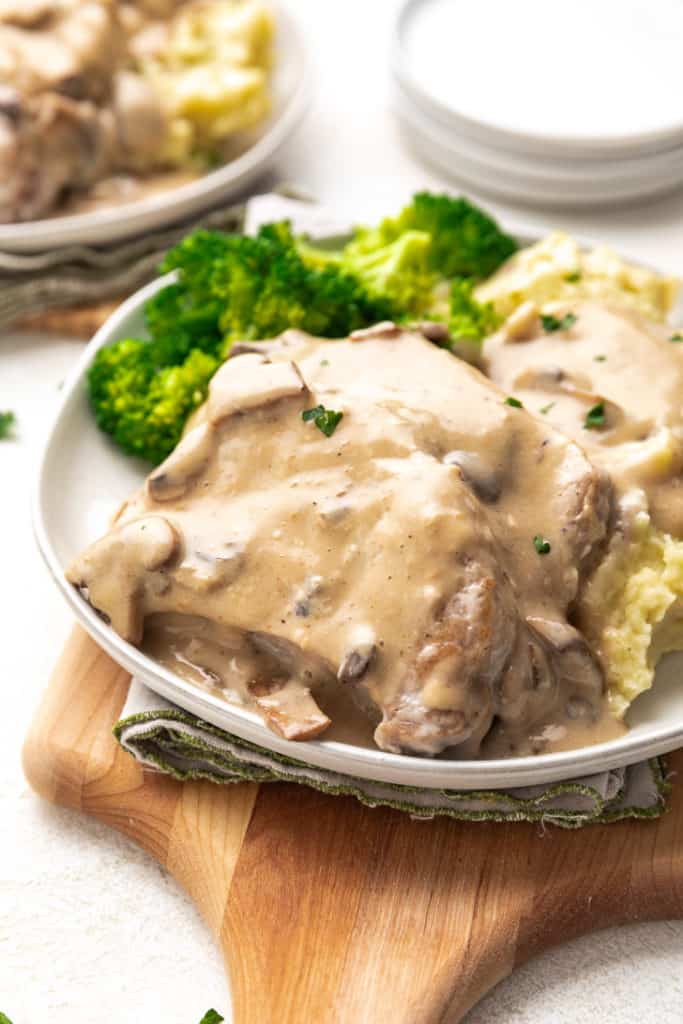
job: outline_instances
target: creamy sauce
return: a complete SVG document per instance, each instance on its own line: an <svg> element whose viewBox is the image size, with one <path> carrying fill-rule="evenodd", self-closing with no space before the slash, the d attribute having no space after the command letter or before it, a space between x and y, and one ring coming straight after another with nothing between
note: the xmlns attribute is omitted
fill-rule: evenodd
<svg viewBox="0 0 683 1024"><path fill-rule="evenodd" d="M581 634L568 621L580 587L606 540L611 504L611 484L575 444L524 411L505 404L503 394L476 371L418 336L388 326L332 343L291 331L256 354L240 354L221 367L211 383L210 396L178 448L125 506L114 529L76 560L67 574L123 637L141 644L146 619L155 624L144 643L162 660L204 685L216 686L257 707L270 726L290 738L306 738L347 717L354 702L376 723L375 742L385 750L435 755L520 754L598 741L622 729L606 710L602 672ZM301 413L320 404L344 414L332 437L327 437ZM200 639L180 629L178 616L206 620ZM551 545L547 554L536 552L534 536ZM344 712L328 698L341 692Z"/></svg>
<svg viewBox="0 0 683 1024"><path fill-rule="evenodd" d="M545 332L533 303L515 313L501 331L486 341L484 348L484 369L494 382L523 402L526 408L581 444L593 463L609 472L620 498L641 490L656 526L678 538L683 536L683 345L671 342L672 329L630 312L609 308L592 301L544 307L560 318L571 311L577 319L568 331ZM605 423L588 429L585 420L590 410L602 402Z"/></svg>
<svg viewBox="0 0 683 1024"><path fill-rule="evenodd" d="M180 676L231 703L250 706L255 702L249 685L263 667L262 659L245 641L244 635L224 628L205 618L165 613L150 616L146 619L142 650ZM351 743L370 748L374 747L373 733L376 720L357 704L350 689L339 686L335 678L320 681L314 699L328 721L325 731L325 739Z"/></svg>
<svg viewBox="0 0 683 1024"><path fill-rule="evenodd" d="M102 209L112 208L160 195L196 180L202 175L198 172L182 170L136 175L131 174L111 176L95 184L86 191L77 191L69 193L53 216L60 216L91 212Z"/></svg>

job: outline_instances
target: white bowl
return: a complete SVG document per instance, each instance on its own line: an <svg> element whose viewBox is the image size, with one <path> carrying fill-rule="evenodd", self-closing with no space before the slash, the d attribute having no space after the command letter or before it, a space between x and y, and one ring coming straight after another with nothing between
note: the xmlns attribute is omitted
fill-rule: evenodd
<svg viewBox="0 0 683 1024"><path fill-rule="evenodd" d="M276 23L276 60L273 77L273 113L253 144L240 155L222 166L188 183L128 202L102 206L96 210L21 223L0 224L0 249L11 252L37 252L69 245L102 245L176 223L207 210L220 202L236 197L266 172L305 114L311 97L309 62L300 31L295 21L285 9L272 0L275 11Z"/></svg>
<svg viewBox="0 0 683 1024"><path fill-rule="evenodd" d="M657 755L683 745L683 655L671 656L658 672L654 689L637 700L630 715L630 731L619 739L578 750L513 759L460 761L397 755L324 739L300 743L285 741L268 730L257 715L244 708L227 703L174 674L124 641L103 622L66 580L63 571L74 555L106 531L111 513L141 482L150 468L123 454L96 426L86 397L85 374L98 348L124 337L143 333L142 309L146 300L173 278L168 277L148 285L125 302L96 334L66 382L40 464L33 511L36 539L50 572L80 623L116 661L161 695L211 723L263 747L333 771L391 783L453 789L508 788L583 776ZM526 236L519 240L527 245L532 239Z"/></svg>

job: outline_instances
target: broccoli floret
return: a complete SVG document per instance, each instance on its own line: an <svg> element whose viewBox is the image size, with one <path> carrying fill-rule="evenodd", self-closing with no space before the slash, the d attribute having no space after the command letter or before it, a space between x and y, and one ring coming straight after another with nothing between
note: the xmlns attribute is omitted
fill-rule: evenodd
<svg viewBox="0 0 683 1024"><path fill-rule="evenodd" d="M415 194L412 202L395 218L386 218L374 229L360 228L356 230L355 243L358 253L370 253L392 243L407 231L423 231L430 236L429 267L443 277L473 277L479 280L489 275L515 251L517 246L513 238L503 232L492 218L466 199L423 192Z"/></svg>
<svg viewBox="0 0 683 1024"><path fill-rule="evenodd" d="M371 295L357 277L334 265L313 266L303 259L286 222L263 226L255 237L198 232L172 250L162 269L180 271L179 292L173 300L181 306L181 325L187 326L187 313L182 317L182 310L191 310L195 317L207 310L207 320L216 315L215 324L223 341L221 352L225 355L233 341L273 337L289 327L296 327L317 335L342 338L353 330L392 316L396 310L389 297Z"/></svg>
<svg viewBox="0 0 683 1024"><path fill-rule="evenodd" d="M162 461L178 442L188 415L205 399L210 378L226 356L234 339L269 338L295 326L317 335L339 337L393 315L396 307L388 297L372 296L359 279L335 267L311 268L301 259L287 223L265 226L255 238L200 231L190 236L168 254L160 270L177 272L178 280L158 292L146 305L145 314L150 340L126 339L98 351L89 373L89 394L98 425L126 451L154 462Z"/></svg>
<svg viewBox="0 0 683 1024"><path fill-rule="evenodd" d="M99 350L88 374L88 389L96 420L101 429L110 434L124 451L156 463L162 461L179 441L186 418L205 398L209 381L221 361L216 357L196 348L178 365L163 364L170 354L164 342L124 339Z"/></svg>
<svg viewBox="0 0 683 1024"><path fill-rule="evenodd" d="M496 325L492 308L475 303L472 293L473 281L489 274L516 249L513 239L501 232L493 220L466 200L420 192L397 218L384 220L376 229L360 228L342 251L327 251L293 238L288 222L266 225L253 237L198 230L169 252L160 270L177 272L177 280L157 293L147 304L145 312L150 341L126 339L99 351L89 372L89 393L98 424L126 451L158 463L178 442L187 416L205 398L209 380L236 340L268 339L293 326L318 336L342 337L384 319L402 320L427 316L447 320L454 338L480 338ZM453 283L449 307L446 299L451 278L472 278Z"/></svg>
<svg viewBox="0 0 683 1024"><path fill-rule="evenodd" d="M388 298L394 304L394 319L424 315L429 311L433 298L432 293L439 276L430 268L429 258L431 238L426 232L409 230L387 244L374 247L366 241L366 234L372 234L374 229L357 229L354 237L343 249L335 250L317 247L306 238L296 239L298 252L309 266L319 269L333 266L359 279L371 295Z"/></svg>
<svg viewBox="0 0 683 1024"><path fill-rule="evenodd" d="M500 318L496 313L492 303L479 303L473 296L474 283L471 279L459 278L452 281L450 300L450 313L448 322L450 335L454 339L464 339L478 341L490 334L497 328L500 322Z"/></svg>
<svg viewBox="0 0 683 1024"><path fill-rule="evenodd" d="M438 276L430 267L429 259L432 239L425 231L409 230L400 235L395 241L373 249L366 248L358 238L344 248L341 267L358 276L372 294L388 296L403 315L422 315L427 312L432 301L432 294Z"/></svg>

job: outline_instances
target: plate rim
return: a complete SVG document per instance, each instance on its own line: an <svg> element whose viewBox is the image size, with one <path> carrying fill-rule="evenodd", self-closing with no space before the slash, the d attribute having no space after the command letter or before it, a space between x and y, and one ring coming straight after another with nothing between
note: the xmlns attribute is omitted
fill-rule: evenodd
<svg viewBox="0 0 683 1024"><path fill-rule="evenodd" d="M395 116L421 131L433 143L486 169L499 174L512 174L519 180L525 177L529 185L534 187L548 181L553 187L580 186L589 185L607 191L616 183L623 186L647 178L661 179L675 172L680 180L683 176L683 144L673 149L646 156L633 157L628 159L572 160L545 155L545 160L493 146L462 133L450 132L443 122L424 112L412 96L396 82L392 106Z"/></svg>
<svg viewBox="0 0 683 1024"><path fill-rule="evenodd" d="M279 0L269 0L275 15L277 31L283 31L296 68L296 82L281 112L270 121L251 145L237 157L193 180L152 195L90 211L19 222L0 223L0 249L12 253L33 253L69 245L107 245L112 242L135 237L142 230L155 230L177 223L194 212L206 212L217 199L236 192L259 174L263 173L304 117L312 100L313 65L299 22Z"/></svg>
<svg viewBox="0 0 683 1024"><path fill-rule="evenodd" d="M579 183L565 187L555 184L548 188L537 187L530 181L522 182L518 176L516 184L510 184L513 172L497 172L495 168L477 165L453 144L436 138L434 122L428 128L425 121L419 123L403 110L395 110L395 118L407 144L421 160L434 167L452 181L459 181L503 202L515 202L527 207L550 208L557 210L584 210L625 207L640 201L645 202L664 195L678 193L682 187L683 177L680 170L664 179L649 179L640 186L624 186L617 190L596 191L579 188Z"/></svg>
<svg viewBox="0 0 683 1024"><path fill-rule="evenodd" d="M245 707L229 703L172 673L117 635L77 593L67 581L60 560L54 548L48 523L46 481L60 428L68 419L71 405L77 401L82 391L85 373L97 349L119 337L129 317L140 310L149 297L173 279L173 273L154 280L124 301L98 330L68 374L49 424L35 474L31 505L32 525L37 546L52 578L81 625L121 666L158 694L227 731L253 743L299 761L342 775L399 785L433 789L470 791L514 788L573 779L624 766L671 751L683 743L683 719L677 724L630 733L603 743L567 751L506 759L472 760L440 760L386 752L325 739L300 742L287 741L271 732L256 714ZM520 244L530 244L539 238L538 231L518 229L514 233ZM581 237L578 241L584 246L597 244Z"/></svg>

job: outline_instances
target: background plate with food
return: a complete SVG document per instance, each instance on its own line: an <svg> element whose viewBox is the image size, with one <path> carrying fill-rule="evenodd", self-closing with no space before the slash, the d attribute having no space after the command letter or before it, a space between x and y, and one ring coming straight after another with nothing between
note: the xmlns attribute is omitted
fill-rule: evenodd
<svg viewBox="0 0 683 1024"><path fill-rule="evenodd" d="M64 0L35 0L31 4L6 3L0 9L0 48L2 52L0 103L0 247L10 251L33 251L78 243L103 244L180 220L236 193L265 171L303 116L309 96L307 59L297 26L284 7L262 0L148 0L144 3Z"/></svg>

